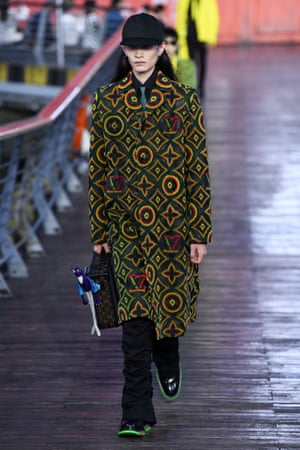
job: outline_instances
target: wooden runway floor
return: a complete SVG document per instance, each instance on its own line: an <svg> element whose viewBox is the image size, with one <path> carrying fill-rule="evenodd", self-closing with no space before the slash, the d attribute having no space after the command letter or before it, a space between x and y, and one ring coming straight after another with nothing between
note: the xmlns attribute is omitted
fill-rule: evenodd
<svg viewBox="0 0 300 450"><path fill-rule="evenodd" d="M90 311L82 305L70 266L88 264L91 256L87 218L87 202L85 189L72 197L74 210L58 217L64 231L64 235L41 238L47 256L29 262L30 278L8 280L14 297L0 300L1 337L0 394L0 450L7 450L183 450L200 450L300 449L300 107L300 46L263 46L259 47L226 48L220 47L210 52L209 77L204 108L207 128L213 193L214 242L209 247L209 254L201 268L202 288L197 321L181 341L181 351L184 376L182 394L176 402L165 402L154 383L154 401L158 423L146 438L138 440L121 440L116 434L120 419L120 401L122 385L122 357L120 347L120 329L106 330L100 338L90 336Z"/></svg>

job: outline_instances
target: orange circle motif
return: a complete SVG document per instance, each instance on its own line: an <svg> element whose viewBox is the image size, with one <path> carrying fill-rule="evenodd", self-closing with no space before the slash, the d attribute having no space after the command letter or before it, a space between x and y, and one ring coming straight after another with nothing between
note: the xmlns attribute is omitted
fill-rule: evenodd
<svg viewBox="0 0 300 450"><path fill-rule="evenodd" d="M165 309L166 310L171 313L175 313L179 311L182 307L182 300L179 295L178 295L175 293L168 293L170 294L166 294L163 298L163 305Z"/></svg>
<svg viewBox="0 0 300 450"><path fill-rule="evenodd" d="M138 164L142 166L146 166L150 164L153 160L153 153L150 148L145 146L140 146L142 147L137 148L134 153L134 159Z"/></svg>
<svg viewBox="0 0 300 450"><path fill-rule="evenodd" d="M111 136L115 137L121 135L124 131L125 126L124 128L125 123L124 122L120 117L115 115L116 116L111 116L106 119L103 124L105 133Z"/></svg>
<svg viewBox="0 0 300 450"><path fill-rule="evenodd" d="M147 205L145 205L140 208L138 212L138 217L140 221L141 224L146 227L152 226L156 219L156 214L155 210L151 207Z"/></svg>
<svg viewBox="0 0 300 450"><path fill-rule="evenodd" d="M162 188L165 194L168 195L176 195L178 192L180 187L180 183L177 177L168 175L168 176L165 177L163 181Z"/></svg>

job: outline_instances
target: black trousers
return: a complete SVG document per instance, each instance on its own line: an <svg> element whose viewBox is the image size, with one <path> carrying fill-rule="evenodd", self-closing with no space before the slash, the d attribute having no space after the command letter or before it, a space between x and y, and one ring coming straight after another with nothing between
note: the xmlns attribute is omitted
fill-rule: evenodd
<svg viewBox="0 0 300 450"><path fill-rule="evenodd" d="M122 399L122 407L123 413L122 420L142 420L151 425L156 423L155 413L152 402L153 393L151 364L153 360L159 368L163 370L177 365L179 361L178 344L178 338L167 338L156 341L153 322L148 319L138 318L123 323L122 344L122 348L124 356L124 367L123 371L124 379L124 383Z"/></svg>
<svg viewBox="0 0 300 450"><path fill-rule="evenodd" d="M195 62L196 66L197 76L197 88L199 92L201 97L204 97L205 93L205 84L207 69L207 44L204 42L197 42L194 47L193 50L193 58Z"/></svg>

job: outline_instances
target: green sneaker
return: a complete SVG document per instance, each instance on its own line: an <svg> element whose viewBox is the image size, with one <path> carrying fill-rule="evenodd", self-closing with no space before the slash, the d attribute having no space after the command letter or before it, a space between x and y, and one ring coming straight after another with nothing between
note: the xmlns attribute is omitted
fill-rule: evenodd
<svg viewBox="0 0 300 450"><path fill-rule="evenodd" d="M121 437L143 437L151 431L151 427L149 424L145 424L143 421L139 420L135 421L129 420L123 420L121 424L120 430L118 432L118 436Z"/></svg>

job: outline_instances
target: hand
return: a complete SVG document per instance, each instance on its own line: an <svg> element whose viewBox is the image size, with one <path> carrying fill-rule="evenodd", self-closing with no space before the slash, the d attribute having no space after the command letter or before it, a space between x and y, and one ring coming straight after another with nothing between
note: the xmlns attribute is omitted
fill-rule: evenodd
<svg viewBox="0 0 300 450"><path fill-rule="evenodd" d="M111 252L110 245L107 243L103 243L105 244L97 244L93 246L93 251L98 254L99 254L103 251L101 250L104 249L105 253L109 253Z"/></svg>
<svg viewBox="0 0 300 450"><path fill-rule="evenodd" d="M191 263L196 264L200 264L207 253L207 249L206 244L191 244L190 247L190 257Z"/></svg>

